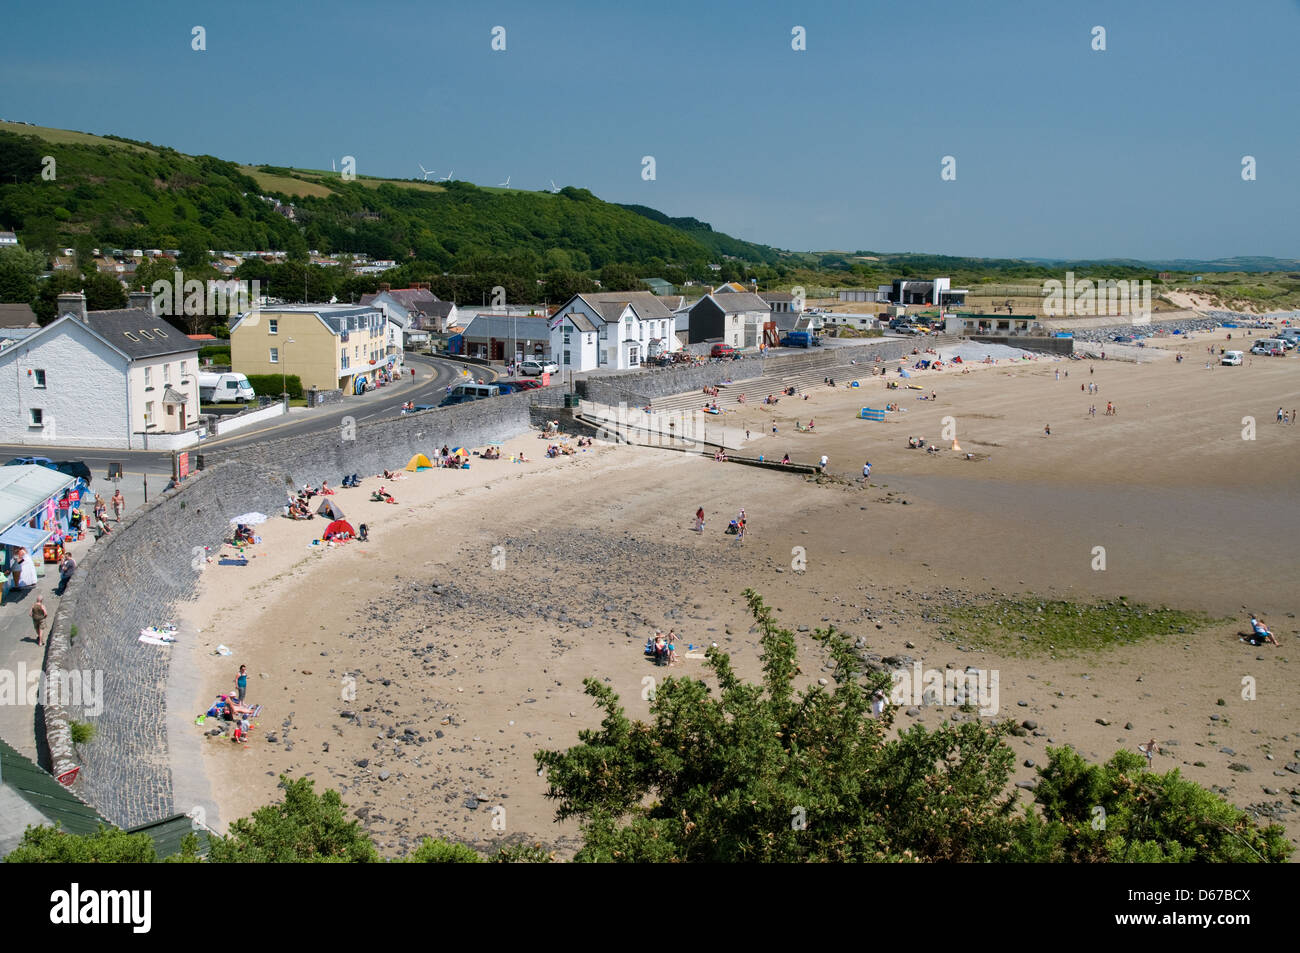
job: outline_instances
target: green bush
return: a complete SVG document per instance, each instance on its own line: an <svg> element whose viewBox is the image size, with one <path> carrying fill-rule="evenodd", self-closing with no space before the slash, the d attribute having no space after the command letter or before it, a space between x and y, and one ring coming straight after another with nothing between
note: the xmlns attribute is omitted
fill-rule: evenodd
<svg viewBox="0 0 1300 953"><path fill-rule="evenodd" d="M72 740L74 744L81 744L90 742L94 738L95 732L95 726L87 722L74 721L70 724Z"/></svg>
<svg viewBox="0 0 1300 953"><path fill-rule="evenodd" d="M152 863L157 859L153 843L147 834L128 834L118 829L101 825L96 834L76 835L63 831L58 824L52 827L27 827L20 844L4 858L6 863Z"/></svg>
<svg viewBox="0 0 1300 953"><path fill-rule="evenodd" d="M198 354L200 361L210 358L214 364L230 366L231 362L231 349L229 345L206 345L198 349Z"/></svg>
<svg viewBox="0 0 1300 953"><path fill-rule="evenodd" d="M252 374L247 376L249 382L259 396L278 396L286 390L291 398L300 399L305 396L300 378L296 375L290 375L283 377L278 374Z"/></svg>

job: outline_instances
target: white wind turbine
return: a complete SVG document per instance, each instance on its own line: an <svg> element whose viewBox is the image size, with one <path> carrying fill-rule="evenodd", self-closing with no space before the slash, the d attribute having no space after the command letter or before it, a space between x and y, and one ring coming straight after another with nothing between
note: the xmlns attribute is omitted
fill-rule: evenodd
<svg viewBox="0 0 1300 953"><path fill-rule="evenodd" d="M510 182L511 176L508 176L506 182L500 183L498 187L508 188Z"/></svg>
<svg viewBox="0 0 1300 953"><path fill-rule="evenodd" d="M447 173L449 174L438 181L449 181L454 173L454 170Z"/></svg>
<svg viewBox="0 0 1300 953"><path fill-rule="evenodd" d="M555 185L554 180L550 180L551 186L550 193L555 194L561 190Z"/></svg>
<svg viewBox="0 0 1300 953"><path fill-rule="evenodd" d="M426 170L421 164L417 163L417 164L421 171L424 179L426 182L430 176L436 175L436 170Z"/></svg>

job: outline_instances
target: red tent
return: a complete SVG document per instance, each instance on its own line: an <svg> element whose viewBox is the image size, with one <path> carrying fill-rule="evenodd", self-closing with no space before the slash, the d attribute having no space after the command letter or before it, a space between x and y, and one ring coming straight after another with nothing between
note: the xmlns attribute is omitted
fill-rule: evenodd
<svg viewBox="0 0 1300 953"><path fill-rule="evenodd" d="M339 519L331 522L326 528L322 536L323 539L328 539L332 537L345 535L348 537L355 537L356 533L352 526L345 520Z"/></svg>

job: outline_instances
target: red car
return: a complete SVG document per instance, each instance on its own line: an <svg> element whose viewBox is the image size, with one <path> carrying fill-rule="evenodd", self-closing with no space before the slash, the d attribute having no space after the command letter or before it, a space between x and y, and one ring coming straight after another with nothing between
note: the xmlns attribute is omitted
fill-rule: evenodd
<svg viewBox="0 0 1300 953"><path fill-rule="evenodd" d="M711 349L710 355L714 358L734 358L737 353L736 349L732 346L727 344L714 344Z"/></svg>
<svg viewBox="0 0 1300 953"><path fill-rule="evenodd" d="M539 380L533 379L518 379L510 382L519 390L524 390L541 388L543 386Z"/></svg>

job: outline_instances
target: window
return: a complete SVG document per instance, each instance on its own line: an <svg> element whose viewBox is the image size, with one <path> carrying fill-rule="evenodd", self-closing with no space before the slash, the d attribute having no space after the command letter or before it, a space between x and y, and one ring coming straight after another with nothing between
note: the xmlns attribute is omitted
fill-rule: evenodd
<svg viewBox="0 0 1300 953"><path fill-rule="evenodd" d="M46 371L43 369L35 369L33 372L34 381L33 381L35 389L45 389L47 385L46 382Z"/></svg>
<svg viewBox="0 0 1300 953"><path fill-rule="evenodd" d="M29 425L33 427L43 427L43 410L39 408L29 408Z"/></svg>
<svg viewBox="0 0 1300 953"><path fill-rule="evenodd" d="M144 420L146 429L147 428L154 425L154 408L155 404L152 400L145 403L145 413Z"/></svg>
<svg viewBox="0 0 1300 953"><path fill-rule="evenodd" d="M175 406L167 403L166 407L168 416L174 416L175 410Z"/></svg>
<svg viewBox="0 0 1300 953"><path fill-rule="evenodd" d="M143 371L144 375L144 382L146 389L150 388L152 385L152 367L146 366Z"/></svg>
<svg viewBox="0 0 1300 953"><path fill-rule="evenodd" d="M278 319L268 319L268 333L271 335L278 335Z"/></svg>
<svg viewBox="0 0 1300 953"><path fill-rule="evenodd" d="M563 343L568 346L571 342L570 336L571 330L567 325L563 331Z"/></svg>
<svg viewBox="0 0 1300 953"><path fill-rule="evenodd" d="M275 347L271 347L269 350L269 363L274 364L279 363L279 349Z"/></svg>
<svg viewBox="0 0 1300 953"><path fill-rule="evenodd" d="M566 349L563 352L563 364L567 366L571 364L570 355L570 351Z"/></svg>
<svg viewBox="0 0 1300 953"><path fill-rule="evenodd" d="M171 381L170 363L163 364L163 381L165 385L170 385Z"/></svg>
<svg viewBox="0 0 1300 953"><path fill-rule="evenodd" d="M181 360L180 365L180 376L183 381L188 375L187 366L187 362Z"/></svg>

